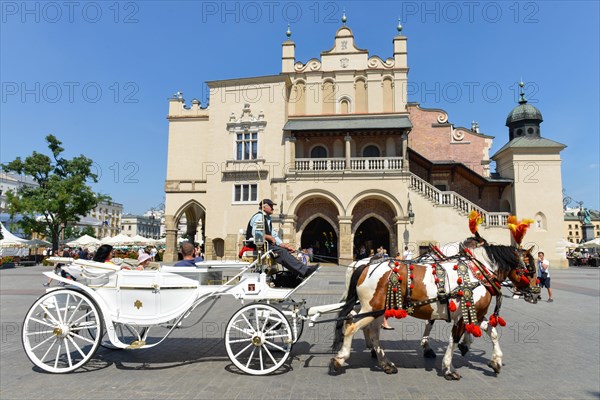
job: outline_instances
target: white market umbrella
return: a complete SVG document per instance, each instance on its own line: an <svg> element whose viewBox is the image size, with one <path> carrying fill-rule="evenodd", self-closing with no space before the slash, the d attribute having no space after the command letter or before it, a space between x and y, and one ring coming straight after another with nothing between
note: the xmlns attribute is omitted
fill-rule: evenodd
<svg viewBox="0 0 600 400"><path fill-rule="evenodd" d="M26 241L27 247L33 248L48 247L52 245L50 242L40 239L36 239L38 238L29 240Z"/></svg>
<svg viewBox="0 0 600 400"><path fill-rule="evenodd" d="M86 234L74 240L67 243L67 245L74 247L78 247L99 246L101 243L101 241Z"/></svg>
<svg viewBox="0 0 600 400"><path fill-rule="evenodd" d="M558 241L556 247L559 248L565 247L566 248L573 248L577 247L577 244L571 242L563 238L562 239Z"/></svg>
<svg viewBox="0 0 600 400"><path fill-rule="evenodd" d="M107 244L115 246L125 246L132 245L133 243L131 239L133 238L121 233L113 237L107 237L102 239L101 241L103 244Z"/></svg>
<svg viewBox="0 0 600 400"><path fill-rule="evenodd" d="M0 225L2 230L3 238L0 242L0 247L5 248L20 248L27 247L27 240L20 238L16 236L6 229L6 228L0 221Z"/></svg>
<svg viewBox="0 0 600 400"><path fill-rule="evenodd" d="M130 238L134 245L148 245L156 243L157 242L153 239L144 237L140 235L136 235Z"/></svg>
<svg viewBox="0 0 600 400"><path fill-rule="evenodd" d="M577 247L589 249L596 249L600 248L600 238L596 238L594 239L579 245Z"/></svg>

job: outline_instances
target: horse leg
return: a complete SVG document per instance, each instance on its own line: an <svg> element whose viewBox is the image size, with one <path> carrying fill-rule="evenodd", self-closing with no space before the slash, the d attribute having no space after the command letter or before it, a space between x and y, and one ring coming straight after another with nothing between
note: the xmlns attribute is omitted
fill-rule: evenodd
<svg viewBox="0 0 600 400"><path fill-rule="evenodd" d="M371 357L376 359L377 355L377 354L375 350L371 339L372 335L372 331L377 321L380 325L383 321L383 317L377 317L373 322L362 329L365 339L365 344L366 348L371 350Z"/></svg>
<svg viewBox="0 0 600 400"><path fill-rule="evenodd" d="M460 339L465 330L464 323L461 318L459 321L455 323L452 329L452 333L450 337L448 347L444 356L442 363L442 369L444 376L447 380L459 380L461 377L459 373L455 371L452 365L452 357L454 350L455 350Z"/></svg>
<svg viewBox="0 0 600 400"><path fill-rule="evenodd" d="M376 320L372 324L371 322L369 331L371 335L371 341L373 345L372 356L374 351L378 360L378 364L383 370L387 374L394 374L398 372L397 368L392 362L388 360L381 346L380 341L381 321Z"/></svg>
<svg viewBox="0 0 600 400"><path fill-rule="evenodd" d="M340 373L343 366L347 365L345 361L350 357L351 345L354 334L359 330L362 329L371 323L374 319L374 317L365 317L355 322L351 321L345 322L343 336L344 336L343 343L341 348L335 357L331 359L329 367L329 375L336 375Z"/></svg>
<svg viewBox="0 0 600 400"><path fill-rule="evenodd" d="M500 348L499 343L499 339L496 328L490 325L487 321L483 321L480 326L488 335L492 343L493 349L492 353L492 357L488 365L489 367L493 369L496 374L499 374L502 366L502 360L503 354Z"/></svg>
<svg viewBox="0 0 600 400"><path fill-rule="evenodd" d="M429 320L427 324L426 325L421 341L421 345L424 350L423 354L425 358L435 358L436 356L435 352L433 350L430 346L429 341L429 336L433 327L435 320Z"/></svg>
<svg viewBox="0 0 600 400"><path fill-rule="evenodd" d="M458 347L460 351L462 356L464 357L469 350L470 346L471 345L473 341L473 337L471 333L466 332L464 333L462 342L458 344Z"/></svg>

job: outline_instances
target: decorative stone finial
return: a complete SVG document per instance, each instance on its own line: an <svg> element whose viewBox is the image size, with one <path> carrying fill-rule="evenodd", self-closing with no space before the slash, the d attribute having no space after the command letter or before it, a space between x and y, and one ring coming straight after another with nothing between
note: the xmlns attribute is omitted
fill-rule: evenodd
<svg viewBox="0 0 600 400"><path fill-rule="evenodd" d="M398 21L397 30L399 35L400 35L403 28L403 26L402 26L400 21L402 20L399 18L398 17Z"/></svg>
<svg viewBox="0 0 600 400"><path fill-rule="evenodd" d="M344 8L343 13L341 20L344 26L345 26L346 22L347 22L347 18L345 13L345 9Z"/></svg>
<svg viewBox="0 0 600 400"><path fill-rule="evenodd" d="M291 30L290 24L288 24L288 29L287 27L286 35L288 38L288 39L290 38L292 33Z"/></svg>

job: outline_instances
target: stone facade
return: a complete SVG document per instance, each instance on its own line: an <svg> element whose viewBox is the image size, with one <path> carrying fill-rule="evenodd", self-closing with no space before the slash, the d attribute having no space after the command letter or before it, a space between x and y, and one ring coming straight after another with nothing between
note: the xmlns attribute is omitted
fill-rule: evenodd
<svg viewBox="0 0 600 400"><path fill-rule="evenodd" d="M282 72L278 75L207 82L210 89L210 107L204 107L195 99L188 107L180 93L169 100L169 131L165 213L167 244L165 260L174 259L177 233L203 238L207 258L236 258L247 222L262 198L272 198L277 204L273 221L285 240L299 247L311 247L326 261L348 264L363 245L370 249L384 246L392 256L407 244L416 254L430 243L442 244L461 240L469 235L466 216L471 209L479 210L485 218L479 232L491 243L510 244L511 238L505 226L509 211L518 213L519 218L532 217L538 213L561 220L561 188L554 183L549 198L540 204L526 188L515 188L511 172L504 176L491 173L489 152L493 138L471 129L452 126L444 110L427 110L407 101L407 38L399 34L393 38L393 56L384 60L358 47L351 30L344 25L336 33L332 48L305 63L295 61L295 43L289 39L282 44ZM551 223L534 237L545 247L561 238L563 229ZM542 178L557 181L551 176L560 172L560 157L554 153ZM554 265L566 265L563 255L545 250ZM176 225L184 216L188 222L186 232L179 232ZM499 154L500 164L510 163L507 153ZM411 224L410 211L415 217Z"/></svg>

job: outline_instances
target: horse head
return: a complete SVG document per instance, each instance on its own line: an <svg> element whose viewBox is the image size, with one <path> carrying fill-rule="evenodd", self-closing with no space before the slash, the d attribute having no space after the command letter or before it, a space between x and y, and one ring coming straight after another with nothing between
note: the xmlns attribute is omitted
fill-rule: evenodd
<svg viewBox="0 0 600 400"><path fill-rule="evenodd" d="M518 261L510 270L507 277L512 281L516 289L520 292L524 294L524 299L528 302L535 304L537 301L541 289L538 285L536 274L536 270L533 256L532 255L533 247L526 249L519 247L514 249L515 255Z"/></svg>

